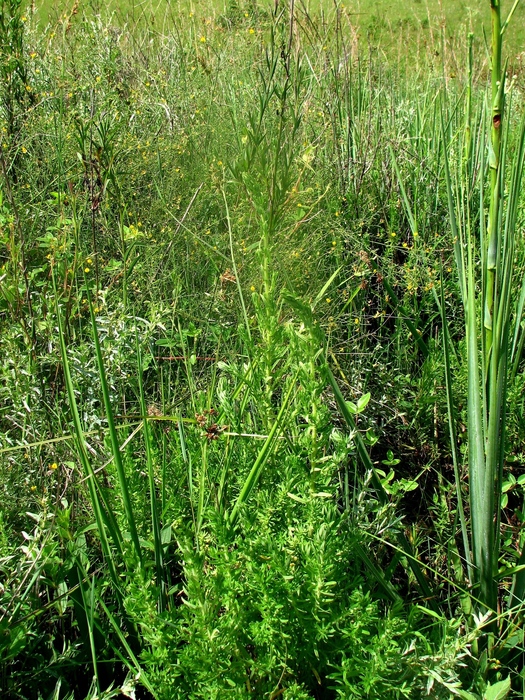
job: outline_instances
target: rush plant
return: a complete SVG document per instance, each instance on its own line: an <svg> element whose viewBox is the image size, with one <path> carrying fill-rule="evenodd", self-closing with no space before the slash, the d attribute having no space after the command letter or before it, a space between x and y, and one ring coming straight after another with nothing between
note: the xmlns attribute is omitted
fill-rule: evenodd
<svg viewBox="0 0 525 700"><path fill-rule="evenodd" d="M443 120L442 132L445 146L445 171L450 223L465 321L466 355L468 371L467 422L468 446L467 454L470 508L470 535L463 544L475 610L479 613L491 613L489 626L491 633L496 634L499 584L498 568L501 548L501 499L506 450L506 424L510 369L520 359L515 355L520 344L512 340L519 335L523 306L514 293L525 285L515 271L516 238L525 154L525 119L514 129L511 106L511 87L506 85L506 66L502 65L502 40L517 2L504 23L501 19L501 8L498 0L491 0L492 25L491 90L484 105L474 117L471 106L472 76L467 91L466 117L461 149L457 149ZM522 551L518 557L504 605L504 612L512 617L522 609L525 584L523 569L525 555ZM453 407L449 333L446 328L444 334L447 385L450 421L454 437L456 420ZM456 163L451 167L451 154L455 150ZM458 487L460 511L462 495Z"/></svg>

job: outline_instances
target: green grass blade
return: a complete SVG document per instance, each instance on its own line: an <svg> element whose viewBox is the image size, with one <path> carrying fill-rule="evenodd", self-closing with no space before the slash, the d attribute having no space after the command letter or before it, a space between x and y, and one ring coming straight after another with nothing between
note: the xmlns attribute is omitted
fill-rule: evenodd
<svg viewBox="0 0 525 700"><path fill-rule="evenodd" d="M150 506L151 522L153 537L156 576L159 589L158 598L158 607L160 613L164 608L166 584L164 573L163 558L163 551L161 539L161 528L158 510L158 501L155 480L152 436L148 418L143 379L143 369L142 356L139 345L138 336L136 336L138 371L139 394L140 400L141 413L144 418L143 423L143 432L146 454Z"/></svg>
<svg viewBox="0 0 525 700"><path fill-rule="evenodd" d="M108 565L111 577L118 592L119 584L115 561L107 536L106 529L110 534L114 544L120 554L122 554L122 536L114 519L109 517L110 509L102 502L102 498L97 487L96 478L87 452L85 440L78 410L72 378L68 359L61 314L58 302L58 295L54 283L60 348L65 382L68 395L70 409L72 414L78 456L84 471L101 543L102 551Z"/></svg>
<svg viewBox="0 0 525 700"><path fill-rule="evenodd" d="M103 398L110 438L112 456L117 472L121 495L132 544L138 561L142 566L142 556L133 510L126 476L120 450L120 446L116 429L104 364L94 309L89 291L87 291L92 327L92 332Z"/></svg>
<svg viewBox="0 0 525 700"><path fill-rule="evenodd" d="M447 413L452 457L453 463L458 511L463 541L463 545L469 578L472 583L473 578L472 565L470 551L470 547L464 510L461 486L461 480L457 450L457 436L456 431L457 419L452 389L451 353L450 351L451 345L447 320L445 310L445 304L443 280L441 280L441 301L440 306L443 335L443 345L445 372L445 378L447 401Z"/></svg>
<svg viewBox="0 0 525 700"><path fill-rule="evenodd" d="M235 526L239 513L240 508L245 504L258 481L261 475L263 469L271 453L275 440L282 425L286 411L290 402L294 390L297 391L296 383L298 372L297 372L290 383L288 390L283 400L278 414L260 451L250 472L243 485L233 508L228 518L231 525Z"/></svg>

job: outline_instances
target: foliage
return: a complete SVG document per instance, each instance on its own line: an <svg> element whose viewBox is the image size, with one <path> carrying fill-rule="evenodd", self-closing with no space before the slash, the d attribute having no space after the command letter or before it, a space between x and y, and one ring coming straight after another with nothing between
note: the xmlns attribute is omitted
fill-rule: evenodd
<svg viewBox="0 0 525 700"><path fill-rule="evenodd" d="M7 698L183 697L354 698L493 698L519 691L523 640L521 603L499 621L488 645L489 620L462 562L471 556L468 534L476 519L468 502L472 359L463 317L464 283L453 274L454 259L471 252L472 292L476 292L476 252L448 231L452 213L474 232L485 216L485 57L472 42L470 68L457 38L441 37L442 58L411 43L395 62L384 61L357 33L344 7L318 16L295 3L272 12L254 3L229 2L222 13L172 11L161 25L158 15L121 19L72 8L46 29L12 1L1 25L4 88L0 233L0 421L1 519L0 687ZM512 581L523 561L523 289L510 283L505 288L513 319L505 398L507 428L502 444L494 539L502 538L489 584L495 596L520 595ZM516 178L500 208L519 228L523 202ZM522 158L522 144L509 109L502 156ZM524 242L509 229L506 252L523 278ZM508 101L522 110L521 74L516 75ZM500 188L511 183L501 169Z"/></svg>

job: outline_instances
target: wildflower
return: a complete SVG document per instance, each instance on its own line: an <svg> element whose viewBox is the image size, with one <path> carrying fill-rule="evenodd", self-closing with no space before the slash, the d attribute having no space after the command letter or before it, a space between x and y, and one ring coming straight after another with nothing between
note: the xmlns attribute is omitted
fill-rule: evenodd
<svg viewBox="0 0 525 700"><path fill-rule="evenodd" d="M51 464L50 467L51 470L57 470L58 468L58 464L55 462Z"/></svg>
<svg viewBox="0 0 525 700"><path fill-rule="evenodd" d="M256 31L252 28L250 28L249 31L250 34L254 34L255 32Z"/></svg>
<svg viewBox="0 0 525 700"><path fill-rule="evenodd" d="M251 285L250 290L253 292L255 292L255 286L253 285Z"/></svg>
<svg viewBox="0 0 525 700"><path fill-rule="evenodd" d="M201 43L205 43L206 42L206 38L205 36L201 36L200 39Z"/></svg>
<svg viewBox="0 0 525 700"><path fill-rule="evenodd" d="M359 318L356 317L354 320L354 324L357 325L359 325L360 321Z"/></svg>
<svg viewBox="0 0 525 700"><path fill-rule="evenodd" d="M30 489L32 492L36 491L36 486L34 485L33 484L30 488Z"/></svg>
<svg viewBox="0 0 525 700"><path fill-rule="evenodd" d="M87 264L92 264L92 260L93 259L89 258L86 260Z"/></svg>
<svg viewBox="0 0 525 700"><path fill-rule="evenodd" d="M27 152L27 150L23 145L21 149L23 154L26 154Z"/></svg>
<svg viewBox="0 0 525 700"><path fill-rule="evenodd" d="M90 268L89 267L86 267L85 266L84 271L86 274L90 272Z"/></svg>
<svg viewBox="0 0 525 700"><path fill-rule="evenodd" d="M327 304L330 304L331 302L331 298L326 298L326 300L325 300Z"/></svg>

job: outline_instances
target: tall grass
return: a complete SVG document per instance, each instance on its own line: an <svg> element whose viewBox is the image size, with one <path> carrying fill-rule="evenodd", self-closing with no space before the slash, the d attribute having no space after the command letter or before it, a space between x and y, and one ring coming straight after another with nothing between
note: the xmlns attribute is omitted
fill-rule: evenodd
<svg viewBox="0 0 525 700"><path fill-rule="evenodd" d="M46 31L19 15L23 63L35 102L12 101L17 132L3 132L0 297L3 502L0 523L0 564L6 584L0 614L1 689L12 697L111 697L121 691L162 698L239 697L503 697L518 686L524 537L517 524L522 508L523 345L524 247L519 236L524 135L510 108L522 109L521 93L505 91L501 46L495 43L494 92L486 99L487 70L479 43L471 38L469 67L442 31L441 42L390 65L359 37L351 15L342 8L315 16L298 2L269 8L234 2L206 16L174 13L161 29L73 13Z"/></svg>
<svg viewBox="0 0 525 700"><path fill-rule="evenodd" d="M516 305L516 283L521 287L520 275L515 274L516 239L525 151L525 120L515 124L511 117L511 109L505 110L506 75L502 65L502 39L507 22L502 26L499 3L492 3L491 93L476 119L468 102L460 163L454 183L450 175L449 155L452 146L445 133L445 162L449 206L461 292L465 313L468 373L467 423L472 565L470 573L474 596L481 602L481 611L518 613L523 594L519 571L514 574L513 597L498 606L498 567L501 551L501 502L507 444L506 425L509 388L509 368L515 361L512 339L520 327L522 308Z"/></svg>

